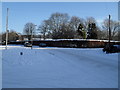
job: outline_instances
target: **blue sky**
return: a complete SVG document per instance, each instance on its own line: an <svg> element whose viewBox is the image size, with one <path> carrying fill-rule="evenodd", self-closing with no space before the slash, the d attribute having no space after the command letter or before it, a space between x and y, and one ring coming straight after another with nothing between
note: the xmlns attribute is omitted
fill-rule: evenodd
<svg viewBox="0 0 120 90"><path fill-rule="evenodd" d="M52 13L60 12L61 13L68 13L69 16L77 16L84 19L88 17L93 17L97 20L99 24L110 14L111 14L113 20L118 20L118 3L116 2L15 2L3 2L2 5L2 27L3 31L5 31L6 21L6 8L9 8L9 30L12 29L22 33L23 31L24 25L28 22L32 22L37 25L40 25L42 21L49 18Z"/></svg>

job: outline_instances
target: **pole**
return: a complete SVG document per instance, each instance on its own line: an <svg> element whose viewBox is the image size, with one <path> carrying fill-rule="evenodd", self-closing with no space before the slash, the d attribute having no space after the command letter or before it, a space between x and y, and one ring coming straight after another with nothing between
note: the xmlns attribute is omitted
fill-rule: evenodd
<svg viewBox="0 0 120 90"><path fill-rule="evenodd" d="M33 31L31 29L31 44L33 44L32 39L33 41L32 37L33 39ZM32 45L31 48L32 50Z"/></svg>
<svg viewBox="0 0 120 90"><path fill-rule="evenodd" d="M7 8L7 12L6 23L6 49L7 49L8 37L8 12L9 8Z"/></svg>
<svg viewBox="0 0 120 90"><path fill-rule="evenodd" d="M110 46L111 34L110 24L110 20L111 16L109 14L109 46Z"/></svg>

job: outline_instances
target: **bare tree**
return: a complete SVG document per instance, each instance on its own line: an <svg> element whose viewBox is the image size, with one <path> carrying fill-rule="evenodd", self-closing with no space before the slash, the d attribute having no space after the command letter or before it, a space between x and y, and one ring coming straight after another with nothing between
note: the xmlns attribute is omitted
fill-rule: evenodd
<svg viewBox="0 0 120 90"><path fill-rule="evenodd" d="M117 40L120 41L120 22L118 22L118 35Z"/></svg>
<svg viewBox="0 0 120 90"><path fill-rule="evenodd" d="M8 42L13 41L15 41L19 39L19 37L18 33L14 30L10 30L8 33ZM2 41L5 41L6 33L2 33Z"/></svg>
<svg viewBox="0 0 120 90"><path fill-rule="evenodd" d="M45 40L47 35L49 32L49 20L44 20L41 25L40 25L38 29L42 35L44 40Z"/></svg>
<svg viewBox="0 0 120 90"><path fill-rule="evenodd" d="M110 20L110 24L111 34L111 39L113 39L114 40L117 36L118 38L118 35L119 23L116 21ZM103 22L102 28L106 34L104 37L104 38L108 39L109 33L108 35L109 24L109 20L107 19L106 18Z"/></svg>
<svg viewBox="0 0 120 90"><path fill-rule="evenodd" d="M72 28L76 31L79 25L79 24L83 24L84 23L84 19L74 16L72 17L71 18L70 23L69 23L71 27Z"/></svg>
<svg viewBox="0 0 120 90"><path fill-rule="evenodd" d="M2 41L2 33L0 33L0 44Z"/></svg>
<svg viewBox="0 0 120 90"><path fill-rule="evenodd" d="M106 33L104 29L104 31L100 29L102 28L101 27L97 28L98 30L97 31L98 35L98 39L103 40L105 39Z"/></svg>
<svg viewBox="0 0 120 90"><path fill-rule="evenodd" d="M30 22L28 23L26 23L24 27L24 30L23 31L26 36L27 34L28 40L29 40L33 39L32 38L33 33L34 35L35 28L35 24L34 24Z"/></svg>
<svg viewBox="0 0 120 90"><path fill-rule="evenodd" d="M52 38L59 39L70 39L74 38L74 31L70 28L69 24L62 24L58 32L56 33L52 33L56 35L53 36L56 36Z"/></svg>
<svg viewBox="0 0 120 90"><path fill-rule="evenodd" d="M62 26L63 26L64 23L64 25L68 24L69 17L68 14L64 13L53 13L49 19L49 33L53 34L52 35L52 38L58 38L59 36L57 35L63 35L61 34L59 33L63 31L60 31Z"/></svg>
<svg viewBox="0 0 120 90"><path fill-rule="evenodd" d="M87 27L88 24L94 23L97 23L94 17L88 17L87 16L86 21L85 23Z"/></svg>
<svg viewBox="0 0 120 90"><path fill-rule="evenodd" d="M104 34L100 29L98 26L96 21L95 18L91 17L89 17L85 20L81 18L74 16L70 18L68 14L64 13L53 13L48 20L44 20L40 26L39 25L39 29L44 39L48 38L47 37L56 39L61 38L85 38L83 39L87 38L88 34L87 35L88 31L92 36L90 38L94 39L103 38L102 35L103 34ZM82 29L79 29L79 32L78 31L79 26L80 24L82 25ZM78 33L80 32L82 32L82 34ZM92 25L92 27L89 26Z"/></svg>
<svg viewBox="0 0 120 90"><path fill-rule="evenodd" d="M82 38L80 34L79 35L78 30L79 24L82 24L84 27L84 19L74 16L72 17L71 18L71 19L69 23L70 28L74 31L73 35L74 33L74 38Z"/></svg>

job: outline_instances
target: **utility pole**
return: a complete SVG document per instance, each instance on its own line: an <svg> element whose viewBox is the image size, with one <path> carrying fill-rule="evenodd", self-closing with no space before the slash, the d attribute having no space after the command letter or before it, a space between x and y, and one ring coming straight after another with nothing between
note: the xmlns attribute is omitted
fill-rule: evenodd
<svg viewBox="0 0 120 90"><path fill-rule="evenodd" d="M31 45L32 43L33 44L33 30L31 30ZM33 45L31 47L32 50L32 47Z"/></svg>
<svg viewBox="0 0 120 90"><path fill-rule="evenodd" d="M111 34L110 24L110 20L111 16L109 14L109 46L110 46Z"/></svg>
<svg viewBox="0 0 120 90"><path fill-rule="evenodd" d="M7 8L7 12L6 23L6 50L7 48L8 36L8 14L9 8Z"/></svg>

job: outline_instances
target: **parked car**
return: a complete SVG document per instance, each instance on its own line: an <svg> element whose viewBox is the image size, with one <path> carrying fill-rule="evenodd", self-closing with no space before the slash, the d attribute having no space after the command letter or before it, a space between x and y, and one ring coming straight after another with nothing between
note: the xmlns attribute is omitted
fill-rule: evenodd
<svg viewBox="0 0 120 90"><path fill-rule="evenodd" d="M120 52L120 45L112 45L116 48L116 52Z"/></svg>
<svg viewBox="0 0 120 90"><path fill-rule="evenodd" d="M0 44L3 45L7 44L6 43L6 41L2 41Z"/></svg>
<svg viewBox="0 0 120 90"><path fill-rule="evenodd" d="M103 48L103 52L109 53L113 53L120 52L120 45L107 45Z"/></svg>
<svg viewBox="0 0 120 90"><path fill-rule="evenodd" d="M47 44L45 43L41 43L40 42L39 47L47 47Z"/></svg>
<svg viewBox="0 0 120 90"><path fill-rule="evenodd" d="M32 47L32 44L28 42L25 42L24 45L26 47Z"/></svg>
<svg viewBox="0 0 120 90"><path fill-rule="evenodd" d="M70 44L70 48L77 48L77 45L75 44Z"/></svg>

